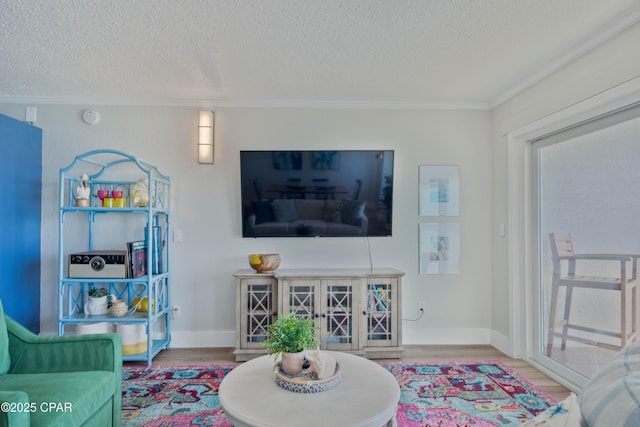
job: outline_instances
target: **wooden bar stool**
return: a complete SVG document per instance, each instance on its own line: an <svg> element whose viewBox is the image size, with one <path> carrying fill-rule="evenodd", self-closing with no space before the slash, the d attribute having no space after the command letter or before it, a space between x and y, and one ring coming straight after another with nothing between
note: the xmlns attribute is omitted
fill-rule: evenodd
<svg viewBox="0 0 640 427"><path fill-rule="evenodd" d="M637 338L637 283L636 279L637 271L637 262L640 255L622 254L575 254L570 234L559 234L551 233L550 238L553 266L552 292L550 308L546 355L551 356L554 337L561 337L561 350L565 350L567 340L571 340L617 350L621 349ZM620 292L620 318L621 322L620 331L611 331L579 325L570 322L570 313L574 288L613 290ZM620 277L576 276L576 260L594 261L592 260L620 262ZM570 334L570 329L620 339L620 345L614 345L588 339ZM565 287L565 298L562 319L556 320L558 292L561 287ZM562 271L563 260L567 265L567 274L563 276ZM630 309L631 326L627 320ZM627 271L631 264L631 272ZM561 331L555 331L561 327Z"/></svg>

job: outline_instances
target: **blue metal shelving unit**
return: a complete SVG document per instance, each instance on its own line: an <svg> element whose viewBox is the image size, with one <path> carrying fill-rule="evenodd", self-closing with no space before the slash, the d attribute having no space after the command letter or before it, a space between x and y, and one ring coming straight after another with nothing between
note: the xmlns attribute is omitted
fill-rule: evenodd
<svg viewBox="0 0 640 427"><path fill-rule="evenodd" d="M58 324L58 335L64 335L66 326L98 322L143 324L146 330L147 348L143 353L123 356L123 360L146 361L150 366L154 356L170 346L171 309L169 291L170 239L166 238L170 229L170 196L171 178L159 172L156 166L121 151L104 149L91 151L77 156L70 165L60 170L59 207ZM146 274L138 277L100 277L100 273L93 273L88 277L69 277L68 262L71 251L65 246L65 220L72 216L75 221L77 216L86 226L82 232L88 237L83 251L113 250L102 246L97 230L102 226L103 218L115 216L122 219L121 223L144 230L159 226L163 231L158 242L152 232L144 232L146 243ZM87 291L96 286L107 288L116 298L125 300L130 308L134 299L147 297L149 310L144 312L130 310L125 316L117 317L110 314L100 315L89 315L83 310L88 299ZM123 190L127 207L104 207L97 195L97 189ZM80 185L82 174L87 174L91 196L89 206L77 206L74 196L75 188ZM133 204L131 190L146 184L147 206ZM118 249L126 250L126 242L136 240L133 236L128 238L123 234L122 246Z"/></svg>

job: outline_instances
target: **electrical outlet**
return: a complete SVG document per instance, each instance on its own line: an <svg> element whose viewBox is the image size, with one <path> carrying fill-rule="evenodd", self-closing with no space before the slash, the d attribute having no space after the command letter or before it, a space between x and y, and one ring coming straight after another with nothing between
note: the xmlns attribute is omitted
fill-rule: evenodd
<svg viewBox="0 0 640 427"><path fill-rule="evenodd" d="M177 305L172 305L172 307L171 314L172 312L171 318L174 319L180 317L181 317L181 306Z"/></svg>

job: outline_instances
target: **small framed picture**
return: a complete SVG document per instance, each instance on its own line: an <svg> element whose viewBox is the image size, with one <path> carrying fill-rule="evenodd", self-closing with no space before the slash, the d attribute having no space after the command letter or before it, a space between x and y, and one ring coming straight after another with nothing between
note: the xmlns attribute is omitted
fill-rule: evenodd
<svg viewBox="0 0 640 427"><path fill-rule="evenodd" d="M420 251L419 256L420 270L420 274L455 274L459 273L459 262L460 246L459 223L421 223L419 226L419 241Z"/></svg>
<svg viewBox="0 0 640 427"><path fill-rule="evenodd" d="M437 166L421 165L419 168L419 216L455 216L459 215L459 173L458 166Z"/></svg>

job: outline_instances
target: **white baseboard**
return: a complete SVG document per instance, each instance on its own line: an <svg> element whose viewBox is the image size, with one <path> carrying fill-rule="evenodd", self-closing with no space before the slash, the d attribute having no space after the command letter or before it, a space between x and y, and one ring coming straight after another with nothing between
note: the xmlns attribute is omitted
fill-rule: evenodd
<svg viewBox="0 0 640 427"><path fill-rule="evenodd" d="M404 328L402 345L490 345L505 354L511 357L509 338L489 328L441 328L411 329ZM178 331L172 330L171 335L171 348L224 347L236 347L236 331ZM52 331L44 331L40 335L49 336L58 335Z"/></svg>
<svg viewBox="0 0 640 427"><path fill-rule="evenodd" d="M195 332L189 331L177 331L173 330L171 333L171 347L176 348L216 347L236 347L236 335L235 331L199 331Z"/></svg>
<svg viewBox="0 0 640 427"><path fill-rule="evenodd" d="M487 328L434 328L412 329L404 328L402 332L403 337L402 342L403 345L491 345L491 330Z"/></svg>
<svg viewBox="0 0 640 427"><path fill-rule="evenodd" d="M417 330L403 330L403 345L491 345L504 352L503 348L508 348L501 343L508 341L502 336L487 328L462 328L458 329L446 328L429 328ZM236 347L235 331L201 331L195 332L174 330L171 334L171 347L178 348L213 347ZM495 340L500 347L493 344Z"/></svg>

